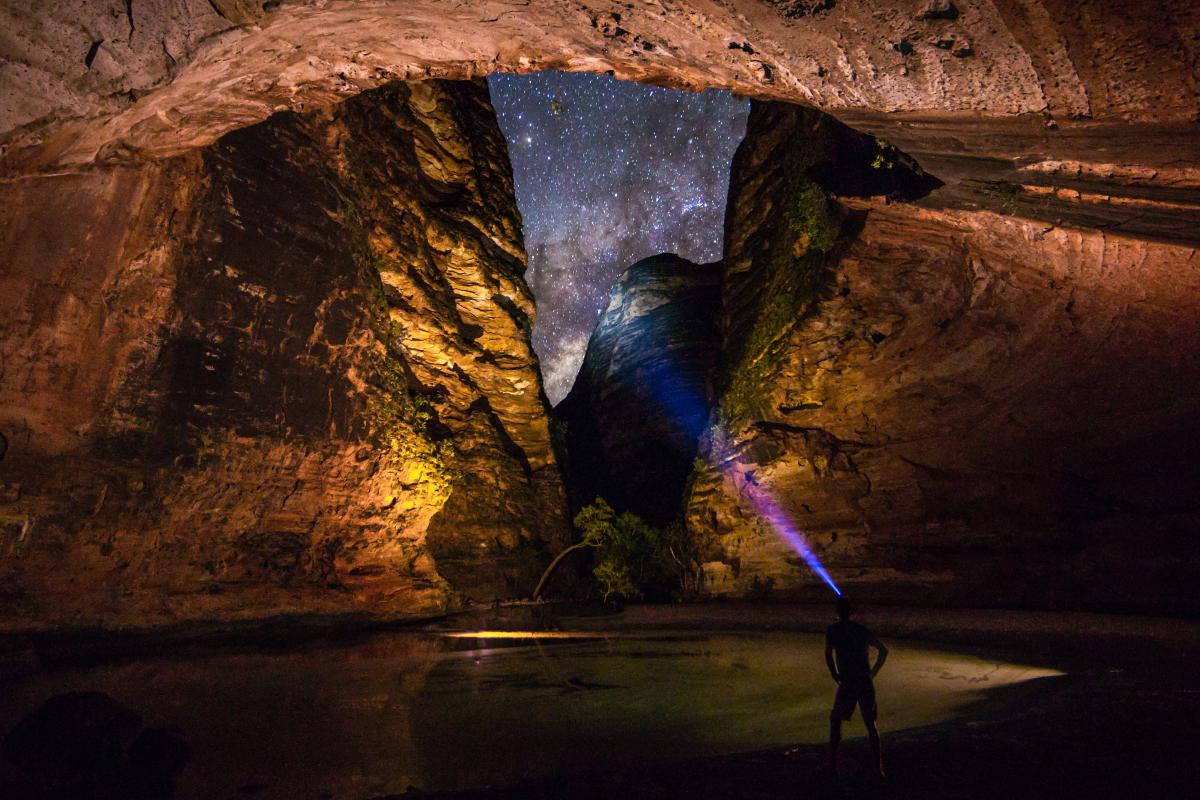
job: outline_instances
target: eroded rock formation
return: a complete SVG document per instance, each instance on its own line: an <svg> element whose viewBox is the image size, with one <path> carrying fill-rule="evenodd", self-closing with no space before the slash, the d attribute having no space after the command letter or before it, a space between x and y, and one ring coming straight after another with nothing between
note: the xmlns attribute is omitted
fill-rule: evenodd
<svg viewBox="0 0 1200 800"><path fill-rule="evenodd" d="M391 85L324 112L280 115L183 156L142 166L15 181L3 185L5 214L0 245L6 256L0 314L0 426L10 442L2 467L0 554L6 624L150 624L182 619L256 617L299 612L414 613L517 593L535 576L541 552L561 545L567 533L565 496L550 443L547 409L529 339L534 304L522 276L525 263L505 146L482 83L429 82Z"/></svg>
<svg viewBox="0 0 1200 800"><path fill-rule="evenodd" d="M612 70L619 77L688 88L726 87L750 96L804 103L828 110L861 109L879 112L934 112L962 119L985 115L1046 115L1065 127L1071 118L1196 122L1198 90L1195 64L1200 48L1200 14L1191 0L1165 0L1149 15L1141 5L1107 0L954 0L955 14L939 13L929 0L871 0L835 3L750 0L649 0L645 2L549 0L372 0L313 0L178 2L171 0L82 0L37 4L8 0L0 6L7 35L0 43L0 130L12 169L178 153L286 108L308 111L398 78L472 78L498 70Z"/></svg>
<svg viewBox="0 0 1200 800"><path fill-rule="evenodd" d="M1011 218L985 211L935 210L916 204L844 197L829 207L789 181L788 159L811 152L810 113L795 108L757 106L735 163L727 228L723 306L727 379L688 502L688 523L711 547L705 576L714 594L762 592L814 597L823 591L817 579L764 521L750 497L768 495L793 519L843 588L855 596L897 602L1196 610L1193 580L1200 565L1188 542L1200 516L1195 488L1200 483L1200 278L1194 248ZM784 303L771 270L781 265Z"/></svg>
<svg viewBox="0 0 1200 800"><path fill-rule="evenodd" d="M0 47L0 176L78 169L93 164L128 164L180 154L282 110L308 111L397 79L474 78L496 71L570 70L613 73L616 77L690 89L725 87L740 94L819 107L911 154L949 185L931 202L942 208L976 209L1195 244L1200 226L1200 84L1195 66L1200 55L1200 9L1190 0L1158 2L1150 14L1139 4L1097 0L955 0L952 15L930 0L872 0L838 3L749 0L645 2L545 0L376 0L370 2L291 0L270 3L89 0L36 4L0 2L5 36Z"/></svg>
<svg viewBox="0 0 1200 800"><path fill-rule="evenodd" d="M731 204L722 321L725 366L718 442L709 437L688 509L691 525L711 538L710 589L806 591L808 573L760 527L740 499L747 480L773 490L846 583L873 597L1006 604L1092 603L1192 610L1196 467L1196 246L1200 241L1200 7L1188 0L1142 5L1099 0L801 2L797 0L586 0L169 1L76 0L37 4L0 0L0 248L0 458L4 485L0 559L8 624L251 615L289 611L404 610L438 607L455 595L501 595L565 526L535 368L526 341L530 306L498 135L482 104L440 84L404 89L377 107L342 101L399 79L475 78L497 70L578 69L691 89L714 87L821 108L887 142L918 161L946 186L906 205L850 198L818 215L830 175L787 181L766 161L734 177L745 199ZM1120 573L1128 598L1106 587Z"/></svg>
<svg viewBox="0 0 1200 800"><path fill-rule="evenodd" d="M720 342L718 321L720 264L698 265L669 253L645 259L629 267L615 284L606 309L590 339L583 365L570 394L555 408L555 417L566 425L567 463L577 506L602 496L619 511L628 510L661 525L679 514L683 487L709 414L712 373L718 362Z"/></svg>

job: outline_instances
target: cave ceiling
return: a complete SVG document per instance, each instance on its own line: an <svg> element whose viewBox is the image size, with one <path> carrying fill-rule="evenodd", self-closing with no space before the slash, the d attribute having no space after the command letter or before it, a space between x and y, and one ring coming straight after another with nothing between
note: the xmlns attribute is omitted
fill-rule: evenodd
<svg viewBox="0 0 1200 800"><path fill-rule="evenodd" d="M5 173L18 173L177 154L286 109L310 111L395 79L479 77L496 71L567 70L597 72L684 89L725 88L751 97L792 101L847 115L868 129L874 120L863 112L914 115L920 120L1037 117L1037 124L1010 130L1002 146L1026 151L1030 138L1047 141L1095 138L1098 123L1189 126L1197 119L1196 61L1200 46L1197 4L1181 0L1157 4L1154 16L1139 12L1137 5L1095 0L1024 0L999 4L977 0L881 0L805 2L798 0L629 0L622 2L551 0L285 0L281 2L145 0L81 0L43 5L6 0L0 5L7 34L0 42L0 135Z"/></svg>

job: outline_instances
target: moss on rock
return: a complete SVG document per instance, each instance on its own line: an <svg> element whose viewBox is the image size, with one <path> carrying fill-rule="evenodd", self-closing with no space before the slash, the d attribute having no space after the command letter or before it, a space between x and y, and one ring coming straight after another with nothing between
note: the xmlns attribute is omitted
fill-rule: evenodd
<svg viewBox="0 0 1200 800"><path fill-rule="evenodd" d="M719 423L728 429L758 413L762 389L779 368L786 336L812 307L828 253L832 250L840 229L830 211L824 190L797 164L790 164L781 185L776 215L765 243L767 249L757 265L763 288L754 321L746 337L731 357L719 413Z"/></svg>

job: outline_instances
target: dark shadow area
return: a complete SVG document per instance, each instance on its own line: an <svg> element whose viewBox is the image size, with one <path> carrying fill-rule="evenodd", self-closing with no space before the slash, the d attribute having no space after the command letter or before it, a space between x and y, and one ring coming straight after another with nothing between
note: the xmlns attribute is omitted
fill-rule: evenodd
<svg viewBox="0 0 1200 800"><path fill-rule="evenodd" d="M996 626L1001 612L984 614L974 627L964 623L971 612L956 612L940 619L936 612L883 612L884 627L891 631L923 625L938 638L960 642L952 649L988 657L1008 657L1065 670L1069 673L991 689L946 722L901 731L883 730L888 777L882 782L871 775L871 755L857 716L845 729L856 738L843 745L844 767L837 779L824 768L828 753L823 745L803 745L630 769L606 768L503 788L431 795L466 800L573 797L592 800L692 798L726 799L823 798L1110 798L1191 796L1200 785L1200 775L1187 732L1200 707L1194 668L1200 637L1192 623L1147 624L1143 633L1135 633L1136 620L1116 621L1106 630L1101 618L1053 621L1053 615L1010 614L1006 631ZM814 615L764 611L741 603L709 615L715 625L725 613L766 626ZM655 614L640 614L626 624L648 624ZM419 796L414 791L394 798Z"/></svg>
<svg viewBox="0 0 1200 800"><path fill-rule="evenodd" d="M4 787L36 797L173 797L184 800L254 791L265 797L295 796L293 789L303 784L335 796L366 797L387 793L369 788L502 786L526 775L533 796L551 796L568 776L588 771L598 759L636 780L653 764L670 763L695 754L720 761L756 742L820 741L830 692L821 670L818 638L807 634L656 632L634 634L605 632L510 634L484 631L462 637L400 632L313 640L303 647L249 648L228 640L186 650L12 676L0 712L6 758L0 777ZM966 690L977 681L1021 679L1005 662L965 658L938 648L910 643L908 666L901 660L896 684L910 705L896 723L912 729L949 714L975 713ZM952 676L945 697L931 694L920 676L931 667ZM995 678L993 669L1010 670L1011 678ZM930 697L929 709L912 698Z"/></svg>
<svg viewBox="0 0 1200 800"><path fill-rule="evenodd" d="M863 738L844 745L846 763L839 779L824 771L825 747L808 745L624 771L604 770L498 790L431 795L440 798L583 798L598 800L669 798L910 798L951 797L971 798L1054 797L1122 798L1142 796L1149 790L1157 796L1189 796L1200 782L1188 737L1172 736L1169 731L1185 730L1199 705L1184 687L1139 688L1127 675L1104 675L1050 678L994 691L951 722L883 736L889 776L884 782L870 777L870 753Z"/></svg>
<svg viewBox="0 0 1200 800"><path fill-rule="evenodd" d="M168 800L175 795L175 782L188 760L188 746L178 735L164 728L143 728L141 716L101 692L70 692L52 697L15 725L3 739L2 754L9 767L3 784L4 796L13 800Z"/></svg>

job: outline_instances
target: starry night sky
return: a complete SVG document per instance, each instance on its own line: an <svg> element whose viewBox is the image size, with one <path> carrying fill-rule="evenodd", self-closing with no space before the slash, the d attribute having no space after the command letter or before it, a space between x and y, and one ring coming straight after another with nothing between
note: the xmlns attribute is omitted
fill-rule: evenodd
<svg viewBox="0 0 1200 800"><path fill-rule="evenodd" d="M608 76L544 72L527 75L493 75L487 78L501 128L507 137L530 264L526 276L539 308L533 336L550 402L557 403L570 389L583 358L589 336L606 305L611 286L626 267L647 256L669 251L701 264L722 257L723 223L731 159L744 134L749 103L721 90L693 94L612 79Z"/></svg>

